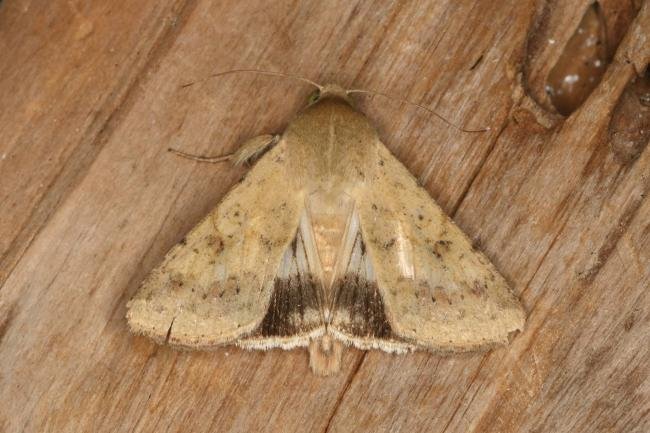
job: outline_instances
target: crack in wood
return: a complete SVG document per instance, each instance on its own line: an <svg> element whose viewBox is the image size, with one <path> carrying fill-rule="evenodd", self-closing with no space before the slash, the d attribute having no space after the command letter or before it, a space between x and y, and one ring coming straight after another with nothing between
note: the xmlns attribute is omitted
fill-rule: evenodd
<svg viewBox="0 0 650 433"><path fill-rule="evenodd" d="M6 309L6 312L0 321L0 347L4 337L9 328L10 325L14 318L16 314L17 302L12 304L9 308Z"/></svg>
<svg viewBox="0 0 650 433"><path fill-rule="evenodd" d="M623 236L636 215L644 200L640 197L632 202L630 205L626 207L614 226L607 234L597 253L597 258L595 264L582 275L582 281L586 284L592 284L600 271L610 259L620 240ZM648 190L646 186L645 190L646 194Z"/></svg>
<svg viewBox="0 0 650 433"><path fill-rule="evenodd" d="M353 370L344 384L342 392L340 393L334 406L331 414L322 433L328 433L332 422L340 406L352 383L356 377L364 361L368 351L363 351Z"/></svg>
<svg viewBox="0 0 650 433"><path fill-rule="evenodd" d="M477 379L483 365L489 354L483 354L478 366L475 370L475 372L466 388L463 393L461 397L458 401L458 404L447 422L441 433L446 433L446 432L450 426L463 403L467 394L471 388L474 383Z"/></svg>
<svg viewBox="0 0 650 433"><path fill-rule="evenodd" d="M499 139L506 129L510 122L508 117L504 123L504 124L499 130L494 139L490 144L484 156L479 164L470 178L468 183L464 190L462 191L457 203L452 209L450 213L450 217L454 218L458 210L462 204L476 180L484 165L495 148ZM517 106L514 103L513 106Z"/></svg>

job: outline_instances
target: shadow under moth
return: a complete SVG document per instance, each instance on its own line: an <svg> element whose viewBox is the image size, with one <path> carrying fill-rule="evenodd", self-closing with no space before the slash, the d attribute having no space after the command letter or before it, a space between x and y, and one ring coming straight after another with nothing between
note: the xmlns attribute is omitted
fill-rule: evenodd
<svg viewBox="0 0 650 433"><path fill-rule="evenodd" d="M353 108L348 92L337 85L316 86L320 89L280 136L258 136L242 146L233 158L240 161L265 152L241 182L231 189L219 204L180 243L171 249L159 266L152 271L128 305L127 319L132 331L173 346L192 349L206 349L232 344L249 349L308 347L311 367L316 374L326 375L338 372L344 346L351 345L363 350L378 349L396 354L418 349L441 353L481 350L508 342L508 334L523 327L526 313L502 276L433 200L383 144L365 116Z"/></svg>

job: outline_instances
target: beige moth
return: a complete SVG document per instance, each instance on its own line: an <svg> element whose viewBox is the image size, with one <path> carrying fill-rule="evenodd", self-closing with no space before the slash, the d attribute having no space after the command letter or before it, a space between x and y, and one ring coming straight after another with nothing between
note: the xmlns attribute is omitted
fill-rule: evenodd
<svg viewBox="0 0 650 433"><path fill-rule="evenodd" d="M522 329L526 313L504 279L493 266L381 142L377 133L363 114L353 108L348 91L336 85L318 86L319 90L280 136L259 136L243 146L235 158L241 160L265 151L240 183L233 187L217 206L180 243L171 249L159 266L152 271L128 305L127 320L132 331L173 346L191 349L207 349L233 344L247 349L308 348L311 369L322 376L338 372L344 346L398 353L421 350L443 353L483 350L508 342L509 333Z"/></svg>

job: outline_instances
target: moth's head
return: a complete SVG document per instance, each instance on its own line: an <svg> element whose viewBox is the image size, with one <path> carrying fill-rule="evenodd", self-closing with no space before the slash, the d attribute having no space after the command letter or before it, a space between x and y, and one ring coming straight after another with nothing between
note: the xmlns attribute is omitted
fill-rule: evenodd
<svg viewBox="0 0 650 433"><path fill-rule="evenodd" d="M324 99L328 98L332 98L341 99L348 103L352 103L348 95L348 91L339 85L331 83L319 87L313 92L309 95L308 105L312 105Z"/></svg>

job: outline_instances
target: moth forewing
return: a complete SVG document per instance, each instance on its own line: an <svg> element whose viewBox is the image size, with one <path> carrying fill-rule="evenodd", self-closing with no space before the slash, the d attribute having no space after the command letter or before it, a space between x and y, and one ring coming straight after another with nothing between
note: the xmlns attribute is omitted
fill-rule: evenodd
<svg viewBox="0 0 650 433"><path fill-rule="evenodd" d="M468 239L381 142L364 115L353 109L343 90L335 85L324 86L319 98L293 120L272 149L262 156L239 185L233 188L220 203L183 241L169 252L161 265L150 274L133 300L129 302L127 316L132 331L180 346L202 349L230 343L253 349L290 348L309 345L311 370L319 374L332 374L340 368L342 344L394 352L421 349L445 352L475 350L507 342L508 333L522 328L526 316L505 281L483 254L474 249Z"/></svg>
<svg viewBox="0 0 650 433"><path fill-rule="evenodd" d="M127 317L132 331L152 337L158 341L167 339L171 344L191 348L204 348L237 341L241 337L252 334L264 319L273 290L274 279L287 246L294 238L303 204L301 193L288 175L286 144L280 143L259 161L242 182L231 190L217 207L202 220L182 241L169 252L159 267L153 270L136 295L129 303Z"/></svg>

